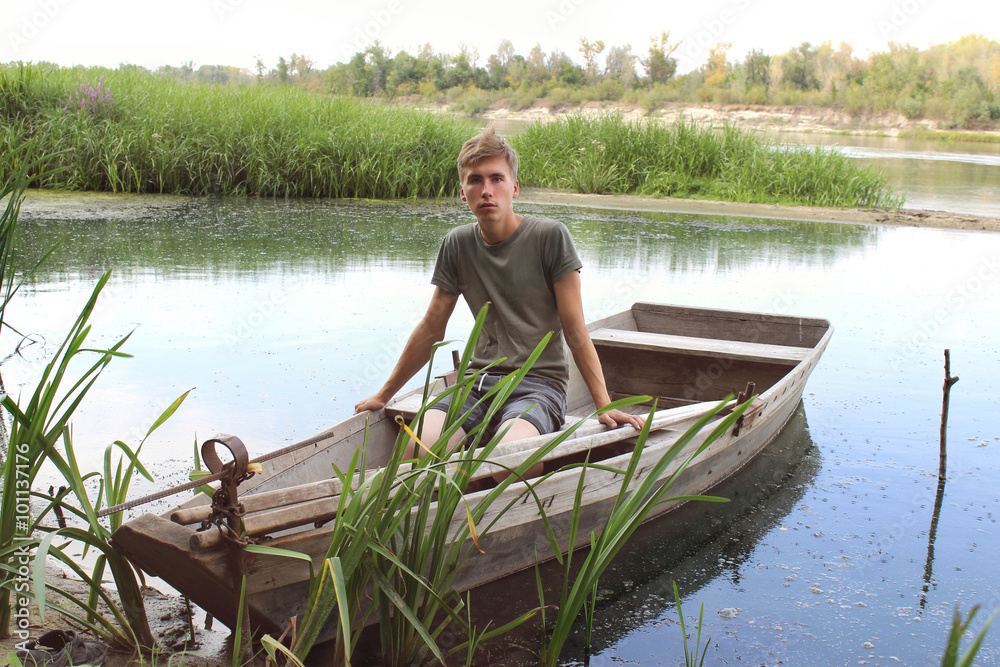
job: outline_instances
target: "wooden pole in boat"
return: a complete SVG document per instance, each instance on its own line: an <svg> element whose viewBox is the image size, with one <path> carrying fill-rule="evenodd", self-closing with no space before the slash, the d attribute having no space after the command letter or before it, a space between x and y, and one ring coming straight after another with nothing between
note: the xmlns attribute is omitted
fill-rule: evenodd
<svg viewBox="0 0 1000 667"><path fill-rule="evenodd" d="M959 379L959 377L950 375L950 350L945 348L944 353L945 362L944 366L945 372L945 377L943 387L943 400L940 433L940 449L939 472L939 478L943 478L946 470L946 435L950 395L951 388Z"/></svg>

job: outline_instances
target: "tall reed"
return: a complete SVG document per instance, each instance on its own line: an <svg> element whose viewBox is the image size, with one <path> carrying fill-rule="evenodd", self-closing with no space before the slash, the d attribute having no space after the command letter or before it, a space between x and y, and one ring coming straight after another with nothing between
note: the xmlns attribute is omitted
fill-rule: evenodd
<svg viewBox="0 0 1000 667"><path fill-rule="evenodd" d="M581 611L586 611L585 629L586 641L589 646L593 614L599 581L604 572L638 527L659 504L672 501L691 500L726 502L724 498L702 495L667 498L670 487L699 455L721 436L731 429L753 400L749 399L720 420L715 419L733 397L729 396L701 417L682 435L659 455L645 476L630 490L645 449L655 411L655 403L640 433L626 470L622 471L618 495L601 528L590 535L590 545L582 564L574 576L573 557L579 517L584 508L583 489L589 461L582 465L575 501L565 564L564 582L555 623L541 656L543 665L555 665ZM713 420L717 422L711 432L680 460L686 449ZM560 548L554 548L561 563ZM555 545L555 535L550 532L550 538Z"/></svg>
<svg viewBox="0 0 1000 667"><path fill-rule="evenodd" d="M17 99L0 108L0 146L33 133L43 154L71 148L58 162L67 169L54 177L32 179L31 186L97 191L304 197L402 198L447 196L458 191L454 157L473 130L467 122L446 116L357 100L322 97L294 88L268 85L232 86L190 85L136 70L70 69L42 66L0 67L0 90L17 91ZM99 116L64 106L81 81L96 84L100 78L113 92L113 110ZM0 158L0 177L11 167Z"/></svg>
<svg viewBox="0 0 1000 667"><path fill-rule="evenodd" d="M189 84L132 69L66 68L38 65L0 66L0 147L11 146L35 135L43 155L68 149L56 163L66 168L60 174L32 178L32 186L98 191L298 197L344 197L385 198L449 196L458 191L454 157L474 129L466 120L359 100L323 97L293 87L262 84L221 86ZM837 152L820 149L784 149L747 131L729 127L718 131L686 121L670 125L628 120L615 113L595 119L580 115L533 125L512 139L520 155L522 184L586 191L844 207L892 208L902 204L880 172L862 167ZM101 113L88 113L68 103L81 83L101 81L113 91L113 102ZM13 168L0 157L0 178Z"/></svg>
<svg viewBox="0 0 1000 667"><path fill-rule="evenodd" d="M86 348L91 315L111 273L102 275L66 338L44 370L28 400L16 401L9 395L0 396L0 404L13 420L5 447L0 498L0 569L5 573L0 591L0 635L9 636L12 616L11 596L15 596L20 610L29 599L35 602L44 620L47 591L61 597L64 602L55 609L76 624L118 646L153 648L153 640L144 610L137 572L109 543L111 532L121 524L121 513L111 516L109 528L102 525L95 514L103 501L116 505L126 497L132 478L137 473L153 479L137 459L143 443L134 450L119 440L105 450L104 474L83 472L76 458L69 427L71 417L101 373L115 357L128 356L120 351L130 334L107 349ZM9 197L0 221L0 284L3 292L0 319L18 287L15 245L20 204L30 173L46 175L45 165L34 159L33 141L19 147L17 173L0 188L0 196ZM46 582L45 566L49 556L55 557L91 587L85 600ZM64 479L66 488L53 496L35 489L37 476L43 465L53 466ZM92 570L88 573L57 539L70 539L98 553ZM186 394L173 403L152 425L142 442L177 409ZM105 592L103 582L109 569L118 593L118 602ZM31 589L25 585L25 564L29 557L34 563ZM90 499L87 483L98 482L97 499ZM75 517L77 525L61 526L66 515ZM37 264L21 271L21 281L37 268ZM22 617L18 618L18 636L23 636ZM80 367L90 355L93 365ZM51 527L53 514L61 527ZM121 454L113 466L114 452Z"/></svg>
<svg viewBox="0 0 1000 667"><path fill-rule="evenodd" d="M686 120L669 125L648 121L627 121L619 112L597 117L576 115L546 123L535 123L512 139L521 160L519 172L522 182L553 188L602 193L626 193L750 202L800 204L836 207L892 208L900 206L903 200L892 192L883 173L856 164L838 152L819 149L783 148L746 130L731 126L718 130Z"/></svg>

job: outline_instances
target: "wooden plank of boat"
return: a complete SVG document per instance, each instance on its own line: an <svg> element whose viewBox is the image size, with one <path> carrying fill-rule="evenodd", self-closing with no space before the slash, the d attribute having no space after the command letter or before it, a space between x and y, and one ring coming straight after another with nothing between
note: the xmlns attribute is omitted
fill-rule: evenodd
<svg viewBox="0 0 1000 667"><path fill-rule="evenodd" d="M343 486L338 478L281 490L249 495L243 501L245 515L243 519L246 535L257 537L309 524L322 524L335 518ZM639 432L629 424L613 431L600 424L594 432L595 427L582 426L590 432L567 439L539 458L538 463L548 462L635 437ZM518 467L539 446L551 441L551 435L503 443L495 447L488 462L481 464L471 477L472 481L482 480ZM654 431L694 421L716 406L714 401L657 412L653 415L649 430ZM212 512L209 505L174 511L170 520L180 524L194 524L206 521ZM191 538L191 547L195 552L221 547L225 541L217 530L196 532ZM411 464L405 463L400 466L399 475L411 471ZM455 454L448 461L454 465L459 463L461 455Z"/></svg>
<svg viewBox="0 0 1000 667"><path fill-rule="evenodd" d="M608 346L671 352L681 352L694 355L725 359L754 361L764 359L772 361L796 364L805 359L811 352L811 348L806 348L751 342L723 340L649 332L627 331L605 328L601 328L591 332L591 336L595 344Z"/></svg>

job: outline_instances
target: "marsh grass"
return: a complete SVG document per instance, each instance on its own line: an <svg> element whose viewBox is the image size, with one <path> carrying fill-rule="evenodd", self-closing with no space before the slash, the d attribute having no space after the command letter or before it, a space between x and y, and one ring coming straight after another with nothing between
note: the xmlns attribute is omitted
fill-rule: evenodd
<svg viewBox="0 0 1000 667"><path fill-rule="evenodd" d="M5 150L35 136L41 154L63 153L53 164L64 168L60 173L33 176L31 186L63 189L123 192L303 197L392 198L452 196L458 191L455 158L463 142L476 131L468 122L454 117L355 99L323 97L294 87L264 84L219 86L184 83L133 69L61 68L44 65L0 66L0 178L15 169ZM891 191L883 174L830 150L780 147L771 141L733 127L716 130L687 121L671 125L624 120L620 113L594 118L578 115L530 126L512 139L521 159L521 183L588 193L617 193L838 207L894 208L903 201ZM75 110L69 103L80 83L102 81L114 91L114 108L98 114Z"/></svg>
<svg viewBox="0 0 1000 667"><path fill-rule="evenodd" d="M704 603L700 607L696 629L697 632L693 650L689 649L687 631L679 593L676 581L672 581L672 585L674 598L682 634L685 662L685 667L703 667L711 639L709 637L703 645L701 639L704 620Z"/></svg>
<svg viewBox="0 0 1000 667"><path fill-rule="evenodd" d="M726 200L739 202L780 203L833 207L898 208L903 200L892 192L883 173L857 164L840 153L819 148L783 148L748 131L730 126L719 130L685 120L668 126L650 121L628 121L618 112L596 117L576 115L546 123L534 123L512 139L520 159L519 175L523 183L582 192L633 194Z"/></svg>
<svg viewBox="0 0 1000 667"><path fill-rule="evenodd" d="M43 155L70 148L56 163L66 169L55 176L32 178L30 186L95 191L300 197L395 198L449 196L457 191L455 156L473 130L467 122L447 116L357 100L324 98L295 88L263 85L225 87L188 84L129 69L110 70L21 65L0 68L0 90L13 92L0 108L0 148L33 134ZM100 79L114 91L114 111L99 116L63 107L81 83ZM12 169L8 161L0 158L0 177Z"/></svg>

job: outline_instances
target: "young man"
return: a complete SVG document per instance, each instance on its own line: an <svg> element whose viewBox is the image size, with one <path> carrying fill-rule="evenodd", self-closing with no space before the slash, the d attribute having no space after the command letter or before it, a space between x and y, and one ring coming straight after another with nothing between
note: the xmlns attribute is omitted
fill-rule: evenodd
<svg viewBox="0 0 1000 667"><path fill-rule="evenodd" d="M504 364L491 368L472 394L468 408L506 374L520 367L548 331L554 333L545 350L491 424L498 430L511 426L504 440L518 439L558 430L565 418L568 365L563 344L564 338L598 409L610 403L601 366L583 316L580 276L581 264L566 226L549 218L516 215L512 205L519 192L516 152L490 128L465 143L459 155L460 194L478 221L449 231L442 244L432 280L435 290L427 311L410 336L398 362L380 391L356 404L356 413L381 408L428 362L434 344L442 340L460 294L464 296L474 316L486 302L490 302L487 318L470 366L477 369L504 357ZM441 402L424 416L424 441L433 442L442 431L447 406ZM598 419L612 429L627 423L641 429L643 419L614 409L601 414ZM473 414L451 444L455 444L482 419L482 415Z"/></svg>

